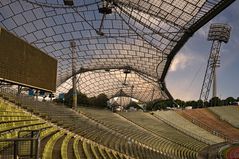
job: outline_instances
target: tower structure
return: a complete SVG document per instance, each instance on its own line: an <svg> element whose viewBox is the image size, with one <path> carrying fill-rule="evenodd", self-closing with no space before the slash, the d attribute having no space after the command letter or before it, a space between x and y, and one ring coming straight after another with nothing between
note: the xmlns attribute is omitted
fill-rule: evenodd
<svg viewBox="0 0 239 159"><path fill-rule="evenodd" d="M212 93L212 97L216 97L217 95L217 84L216 67L217 69L220 65L220 50L221 44L222 42L227 43L230 37L230 34L231 28L229 25L225 24L211 24L208 35L208 41L212 41L212 44L210 54L208 59L207 66L200 95L200 99L204 101L207 101L208 99L211 87L212 83L213 84L212 89L213 89Z"/></svg>
<svg viewBox="0 0 239 159"><path fill-rule="evenodd" d="M72 91L73 89L72 96L72 108L75 109L77 108L77 96L76 81L76 57L77 59L76 52L76 45L75 41L70 41L70 45L72 53Z"/></svg>

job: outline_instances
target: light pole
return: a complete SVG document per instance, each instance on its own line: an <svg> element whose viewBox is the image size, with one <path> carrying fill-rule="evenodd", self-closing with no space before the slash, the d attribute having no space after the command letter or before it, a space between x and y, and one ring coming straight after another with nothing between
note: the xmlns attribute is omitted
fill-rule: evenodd
<svg viewBox="0 0 239 159"><path fill-rule="evenodd" d="M209 31L208 37L208 41L212 41L213 42L212 45L211 50L208 61L207 66L207 67L204 78L202 88L201 87L200 99L204 101L204 102L208 100L209 93L211 88L211 84L213 83L213 88L212 97L216 97L217 95L217 84L216 67L217 69L220 65L220 50L221 44L222 42L227 43L230 37L230 34L231 28L229 25L225 24L211 24Z"/></svg>

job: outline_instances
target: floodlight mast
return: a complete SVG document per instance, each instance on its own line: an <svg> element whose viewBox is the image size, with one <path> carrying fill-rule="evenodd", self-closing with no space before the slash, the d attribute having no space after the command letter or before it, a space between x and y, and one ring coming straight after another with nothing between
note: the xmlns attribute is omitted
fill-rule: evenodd
<svg viewBox="0 0 239 159"><path fill-rule="evenodd" d="M207 64L207 68L205 74L202 87L201 90L200 96L200 100L203 100L204 102L208 100L209 92L210 94L211 85L213 82L213 88L212 97L216 97L217 95L216 68L220 67L220 50L221 44L222 42L227 43L230 37L230 34L231 28L229 25L225 24L211 24L208 35L208 41L212 41L212 45L209 57Z"/></svg>
<svg viewBox="0 0 239 159"><path fill-rule="evenodd" d="M71 40L73 41L70 41L70 45L72 53L72 76L73 74L72 79L72 109L76 109L77 107L77 96L76 81L76 45L75 41Z"/></svg>

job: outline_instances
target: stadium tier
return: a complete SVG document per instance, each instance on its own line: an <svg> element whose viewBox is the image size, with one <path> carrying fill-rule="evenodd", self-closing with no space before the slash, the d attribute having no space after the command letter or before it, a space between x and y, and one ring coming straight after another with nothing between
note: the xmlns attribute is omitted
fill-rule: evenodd
<svg viewBox="0 0 239 159"><path fill-rule="evenodd" d="M209 108L211 111L218 115L221 120L224 120L232 125L237 128L239 128L239 110L238 106L225 106L221 107L213 107Z"/></svg>
<svg viewBox="0 0 239 159"><path fill-rule="evenodd" d="M223 122L227 131L231 130L238 131L238 129L234 128L229 124L224 122L219 120L216 115L206 109L202 109L175 111L159 111L150 113L140 112L125 112L113 113L106 109L99 109L87 107L79 107L79 111L75 111L62 105L57 105L50 102L39 102L22 94L21 98L12 96L4 99L12 100L19 105L16 105L3 99L0 102L0 112L1 116L0 121L1 126L0 131L0 139L17 138L19 130L41 130L40 135L41 145L40 156L44 159L61 159L82 158L93 159L108 158L113 159L117 158L160 159L196 159L203 150L210 146L217 144L223 143L224 139L217 136L197 126L197 123L188 118L189 114L194 117L195 121L202 117L199 114L203 115L205 119L204 123L216 130L223 128L215 122ZM5 154L12 145L8 143L0 143L0 155ZM20 150L22 154L27 154L27 150ZM234 133L231 132L226 135L229 136ZM233 139L239 139L235 136L232 136ZM22 147L27 144L21 143Z"/></svg>
<svg viewBox="0 0 239 159"><path fill-rule="evenodd" d="M208 110L216 110L215 113L217 110L221 110L220 111L223 116L227 116L234 119L235 122L234 125L237 121L235 119L238 117L232 118L236 115L235 111L238 111L238 107L234 107L228 106L230 107L215 107L207 109L186 110L182 111L179 111L177 112L186 118L187 118L196 124L205 129L216 135L220 136L226 139L226 140L237 141L239 138L239 130L236 128L234 128L232 123L228 124L230 123L223 121L223 117L219 117L219 116L215 114Z"/></svg>
<svg viewBox="0 0 239 159"><path fill-rule="evenodd" d="M81 108L81 113L104 125L125 135L138 142L143 143L153 148L174 158L196 158L198 152L207 146L207 144L201 142L190 137L185 134L180 132L166 124L157 120L153 118L147 113L141 113L137 112L129 113L120 113L120 115L112 113L112 112L104 110L93 109L87 108ZM121 116L127 116L125 118Z"/></svg>
<svg viewBox="0 0 239 159"><path fill-rule="evenodd" d="M165 123L155 118L149 114L147 112L146 114L141 112L133 113L135 112L131 112L129 113L121 113L121 115L125 117L127 119L153 133L158 135L166 139L170 140L191 150L198 151L206 146L206 144L204 144L181 132ZM150 123L152 124L147 124ZM191 146L194 145L193 147Z"/></svg>
<svg viewBox="0 0 239 159"><path fill-rule="evenodd" d="M158 111L153 114L157 119L166 123L180 131L198 140L211 145L217 143L223 142L225 141L221 138L211 134L211 133L194 124L188 120L184 118L174 111ZM195 109L194 111L196 111Z"/></svg>
<svg viewBox="0 0 239 159"><path fill-rule="evenodd" d="M57 124L57 125L67 129L73 132L83 136L86 138L96 141L101 142L105 145L112 148L112 149L117 148L115 149L119 151L130 155L137 156L137 154L130 154L126 151L124 147L129 146L124 144L128 142L126 137L116 133L115 131L111 130L104 126L84 116L81 116L77 113L68 108L61 106L60 107L52 104L40 103L39 101L38 106L33 106L22 104L22 106L32 112L41 116L44 114L43 117L44 116L50 121ZM137 149L141 147L132 142L132 148ZM115 142L117 143L121 142L123 143L119 143L123 146L123 148L120 148L119 145L115 145L114 140L116 140ZM122 138L119 141L118 138ZM144 149L146 148L141 148Z"/></svg>
<svg viewBox="0 0 239 159"><path fill-rule="evenodd" d="M85 158L91 159L104 158L103 156L107 156L106 158L131 158L131 157L101 145L76 134L67 130L57 126L48 121L48 122L36 116L21 109L14 105L7 102L0 98L0 107L1 113L5 115L0 117L0 123L1 127L0 134L0 139L4 139L17 138L19 130L41 130L40 136L41 142L41 158L45 159L58 158L70 159L75 157L76 158ZM7 150L14 146L6 142L0 142L0 159L2 155L6 155ZM27 150L22 148L27 145L22 143L21 142L22 152ZM91 131L96 134L97 130ZM27 121L22 121L22 119L27 119ZM57 109L61 110L61 107ZM86 133L89 135L89 132Z"/></svg>

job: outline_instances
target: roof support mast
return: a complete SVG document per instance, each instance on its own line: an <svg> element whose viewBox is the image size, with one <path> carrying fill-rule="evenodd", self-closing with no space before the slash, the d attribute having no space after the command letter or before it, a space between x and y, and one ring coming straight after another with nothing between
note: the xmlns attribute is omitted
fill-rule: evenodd
<svg viewBox="0 0 239 159"><path fill-rule="evenodd" d="M72 79L72 87L73 91L72 96L72 109L76 109L77 107L77 96L76 81L76 56L77 58L76 53L76 45L75 41L70 41L70 45L72 52L72 76L73 74Z"/></svg>

